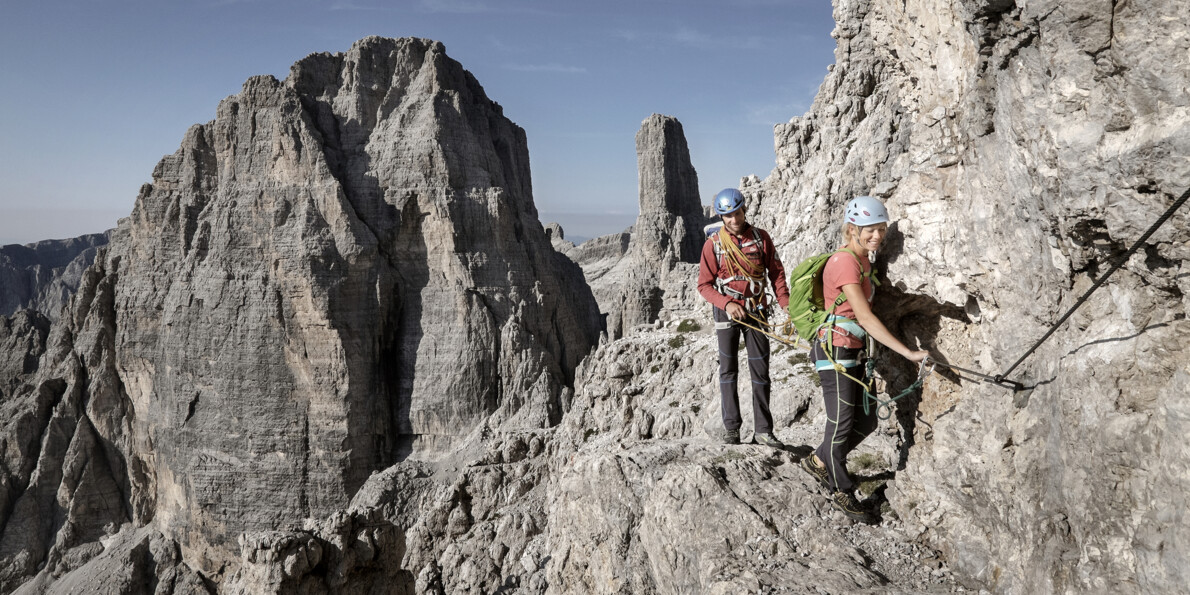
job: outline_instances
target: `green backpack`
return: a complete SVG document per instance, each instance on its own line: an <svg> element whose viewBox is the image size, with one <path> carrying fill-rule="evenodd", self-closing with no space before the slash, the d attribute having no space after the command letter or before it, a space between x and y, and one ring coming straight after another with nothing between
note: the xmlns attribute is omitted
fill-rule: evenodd
<svg viewBox="0 0 1190 595"><path fill-rule="evenodd" d="M848 252L859 262L858 256L849 249L844 248L834 252L820 254L807 258L797 265L789 275L789 282L790 295L788 308L789 320L794 326L798 336L807 341L811 341L816 330L825 323L830 315L848 298L841 292L828 311L824 302L822 275L827 259L839 252ZM864 275L875 282L874 270Z"/></svg>

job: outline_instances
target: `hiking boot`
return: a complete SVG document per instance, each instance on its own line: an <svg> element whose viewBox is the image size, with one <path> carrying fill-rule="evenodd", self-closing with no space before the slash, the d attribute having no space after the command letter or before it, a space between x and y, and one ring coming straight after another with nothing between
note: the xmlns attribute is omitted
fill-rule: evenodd
<svg viewBox="0 0 1190 595"><path fill-rule="evenodd" d="M725 430L722 436L722 441L726 444L740 444L740 432L738 428L733 430Z"/></svg>
<svg viewBox="0 0 1190 595"><path fill-rule="evenodd" d="M831 498L831 503L833 507L839 510L849 519L867 524L875 524L875 519L868 510L861 506L852 493L848 492L838 491L833 494Z"/></svg>
<svg viewBox="0 0 1190 595"><path fill-rule="evenodd" d="M757 444L779 449L784 448L784 443L782 442L771 433L758 433L754 435L754 442Z"/></svg>
<svg viewBox="0 0 1190 595"><path fill-rule="evenodd" d="M814 454L809 454L800 461L801 468L814 478L819 484L825 488L830 489L830 484L827 469L823 466L815 462Z"/></svg>

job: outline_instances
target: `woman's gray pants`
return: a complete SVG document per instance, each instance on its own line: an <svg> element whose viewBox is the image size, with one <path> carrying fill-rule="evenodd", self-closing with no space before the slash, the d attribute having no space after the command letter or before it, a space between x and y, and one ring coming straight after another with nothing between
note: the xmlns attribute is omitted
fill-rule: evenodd
<svg viewBox="0 0 1190 595"><path fill-rule="evenodd" d="M831 488L835 491L850 492L854 486L846 468L846 458L879 424L874 406L866 415L863 408L864 390L859 384L834 369L818 371L821 382L827 422L823 441L814 452L826 467ZM866 382L864 362L858 349L835 347L833 353L834 360L856 360L860 364L846 369L847 373ZM811 358L816 361L826 360L825 353L819 341L814 341Z"/></svg>

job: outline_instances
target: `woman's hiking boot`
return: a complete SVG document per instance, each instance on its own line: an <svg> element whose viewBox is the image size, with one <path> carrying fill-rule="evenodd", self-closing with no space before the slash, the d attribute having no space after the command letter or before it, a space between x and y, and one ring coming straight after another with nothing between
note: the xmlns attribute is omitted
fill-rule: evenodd
<svg viewBox="0 0 1190 595"><path fill-rule="evenodd" d="M802 458L800 462L801 468L810 475L821 485L829 490L831 486L829 481L827 469L815 462L814 454L810 454Z"/></svg>
<svg viewBox="0 0 1190 595"><path fill-rule="evenodd" d="M778 449L784 449L785 444L782 442L771 433L758 433L754 435L754 442L758 444Z"/></svg>
<svg viewBox="0 0 1190 595"><path fill-rule="evenodd" d="M837 491L832 495L831 500L832 506L840 511L849 519L867 524L875 524L876 519L872 515L867 509L861 506L852 493L841 491Z"/></svg>
<svg viewBox="0 0 1190 595"><path fill-rule="evenodd" d="M733 430L725 430L722 435L722 439L723 443L728 444L740 444L740 432L738 428Z"/></svg>

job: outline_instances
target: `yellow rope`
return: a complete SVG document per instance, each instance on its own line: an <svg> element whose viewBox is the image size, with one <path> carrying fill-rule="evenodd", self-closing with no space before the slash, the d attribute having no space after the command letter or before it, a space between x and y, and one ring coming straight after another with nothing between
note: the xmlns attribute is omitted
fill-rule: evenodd
<svg viewBox="0 0 1190 595"><path fill-rule="evenodd" d="M789 330L791 326L788 320L782 325L785 337L779 336L760 327L774 328L765 320L758 317L751 312L747 312L748 316L757 322L758 326L754 326L742 320L735 321L736 323L759 332L785 345L799 348L812 349L811 347L798 342L796 338L792 340L786 338L791 334ZM846 368L833 359L832 348L823 350L835 371L857 383L867 391L871 392L871 386L847 373Z"/></svg>
<svg viewBox="0 0 1190 595"><path fill-rule="evenodd" d="M796 334L790 332L791 326L787 320L782 326L781 332L786 336L779 336L770 331L760 327L766 327L773 330L773 325L769 324L766 320L760 318L750 312L747 312L748 316L757 322L758 326L754 326L742 320L735 320L734 322L743 326L759 332L779 342L788 346L809 349L809 346L802 344L797 341ZM788 338L792 335L793 339Z"/></svg>
<svg viewBox="0 0 1190 595"><path fill-rule="evenodd" d="M724 254L724 266L728 272L729 276L744 276L754 280L763 279L764 269L762 263L755 263L748 259L741 249L732 239L725 227L719 230L719 242Z"/></svg>

